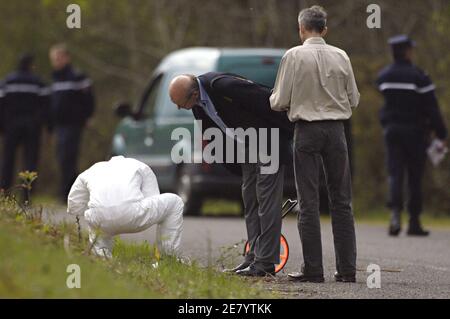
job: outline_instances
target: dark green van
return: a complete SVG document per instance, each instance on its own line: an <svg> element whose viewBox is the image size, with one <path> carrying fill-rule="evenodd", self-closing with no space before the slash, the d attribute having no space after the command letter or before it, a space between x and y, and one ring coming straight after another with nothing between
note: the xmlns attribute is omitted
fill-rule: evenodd
<svg viewBox="0 0 450 319"><path fill-rule="evenodd" d="M185 212L192 215L200 214L202 202L207 198L221 198L241 200L240 178L229 173L219 164L174 164L171 159L171 149L177 141L171 140L171 134L174 129L180 127L188 128L192 133L194 128L194 118L191 112L186 110L179 110L171 101L168 94L168 87L172 78L178 75L187 73L197 75L213 71L234 73L273 88L280 60L286 50L280 49L249 49L189 48L173 52L163 59L154 72L150 81L135 109L123 104L117 108L118 115L123 117L115 132L112 143L112 154L135 158L149 165L156 174L162 192L174 192L180 195L185 203ZM287 180L285 191L291 195L295 192L291 177Z"/></svg>

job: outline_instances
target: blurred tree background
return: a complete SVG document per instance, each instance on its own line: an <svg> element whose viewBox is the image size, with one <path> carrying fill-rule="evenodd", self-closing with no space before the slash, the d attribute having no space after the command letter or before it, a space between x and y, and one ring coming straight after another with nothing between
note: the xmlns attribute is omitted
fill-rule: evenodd
<svg viewBox="0 0 450 319"><path fill-rule="evenodd" d="M450 125L450 35L450 0L379 0L375 2L382 8L382 29L369 29L366 25L367 13L366 8L373 0L282 0L109 0L17 0L0 2L0 34L1 48L0 77L4 76L14 68L20 54L31 51L37 55L37 72L49 83L51 70L48 60L48 47L57 42L67 42L72 52L75 66L89 74L94 79L97 104L93 127L85 131L80 170L108 156L112 134L117 121L112 112L112 105L121 100L136 101L153 69L167 53L180 48L193 46L244 47L275 47L288 48L298 45L297 16L300 9L316 4L323 5L329 14L329 31L326 41L347 51L352 61L362 98L353 118L354 149L355 161L354 189L357 207L360 211L377 209L385 204L387 190L382 133L378 120L378 113L383 101L374 84L378 71L391 60L387 39L397 33L407 33L417 41L416 63L428 72L438 87L438 97L446 122ZM433 212L450 214L450 161L448 157L440 168L427 170L425 189L426 207ZM39 192L55 194L58 177L52 136L45 134L40 165ZM78 3L82 9L82 29L68 29L66 25L66 6L72 3Z"/></svg>

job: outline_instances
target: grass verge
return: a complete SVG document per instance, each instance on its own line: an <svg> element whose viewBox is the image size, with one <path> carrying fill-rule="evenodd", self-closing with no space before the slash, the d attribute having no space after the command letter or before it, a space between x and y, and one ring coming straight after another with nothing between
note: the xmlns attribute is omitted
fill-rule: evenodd
<svg viewBox="0 0 450 319"><path fill-rule="evenodd" d="M0 298L272 298L277 296L264 290L262 284L248 281L237 277L220 273L211 268L202 268L196 264L190 265L183 264L172 258L161 258L155 249L147 243L139 244L129 244L118 240L113 251L114 257L111 261L104 261L90 255L86 250L87 244L85 235L79 243L76 227L68 224L52 225L43 223L38 209L20 209L12 200L0 196ZM67 272L67 267L72 264L80 265L81 272L81 289L68 289L66 282L71 273Z"/></svg>

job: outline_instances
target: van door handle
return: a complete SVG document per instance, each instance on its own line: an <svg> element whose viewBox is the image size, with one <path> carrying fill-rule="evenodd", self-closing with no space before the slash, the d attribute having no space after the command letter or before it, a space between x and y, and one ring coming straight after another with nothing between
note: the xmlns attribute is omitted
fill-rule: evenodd
<svg viewBox="0 0 450 319"><path fill-rule="evenodd" d="M151 147L154 143L153 132L154 134L154 126L152 125L147 125L145 129L146 137L145 135L144 141L144 145L147 147Z"/></svg>
<svg viewBox="0 0 450 319"><path fill-rule="evenodd" d="M152 135L154 131L154 127L152 126L147 126L145 130L147 136L148 135Z"/></svg>

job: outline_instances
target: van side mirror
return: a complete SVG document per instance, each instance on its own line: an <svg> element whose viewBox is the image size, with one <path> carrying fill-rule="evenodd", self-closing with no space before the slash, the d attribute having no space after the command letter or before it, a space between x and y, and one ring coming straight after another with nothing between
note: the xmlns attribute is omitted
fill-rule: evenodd
<svg viewBox="0 0 450 319"><path fill-rule="evenodd" d="M114 108L114 114L120 118L123 118L134 115L133 114L132 109L129 103L128 103L120 102L122 103L118 103Z"/></svg>

